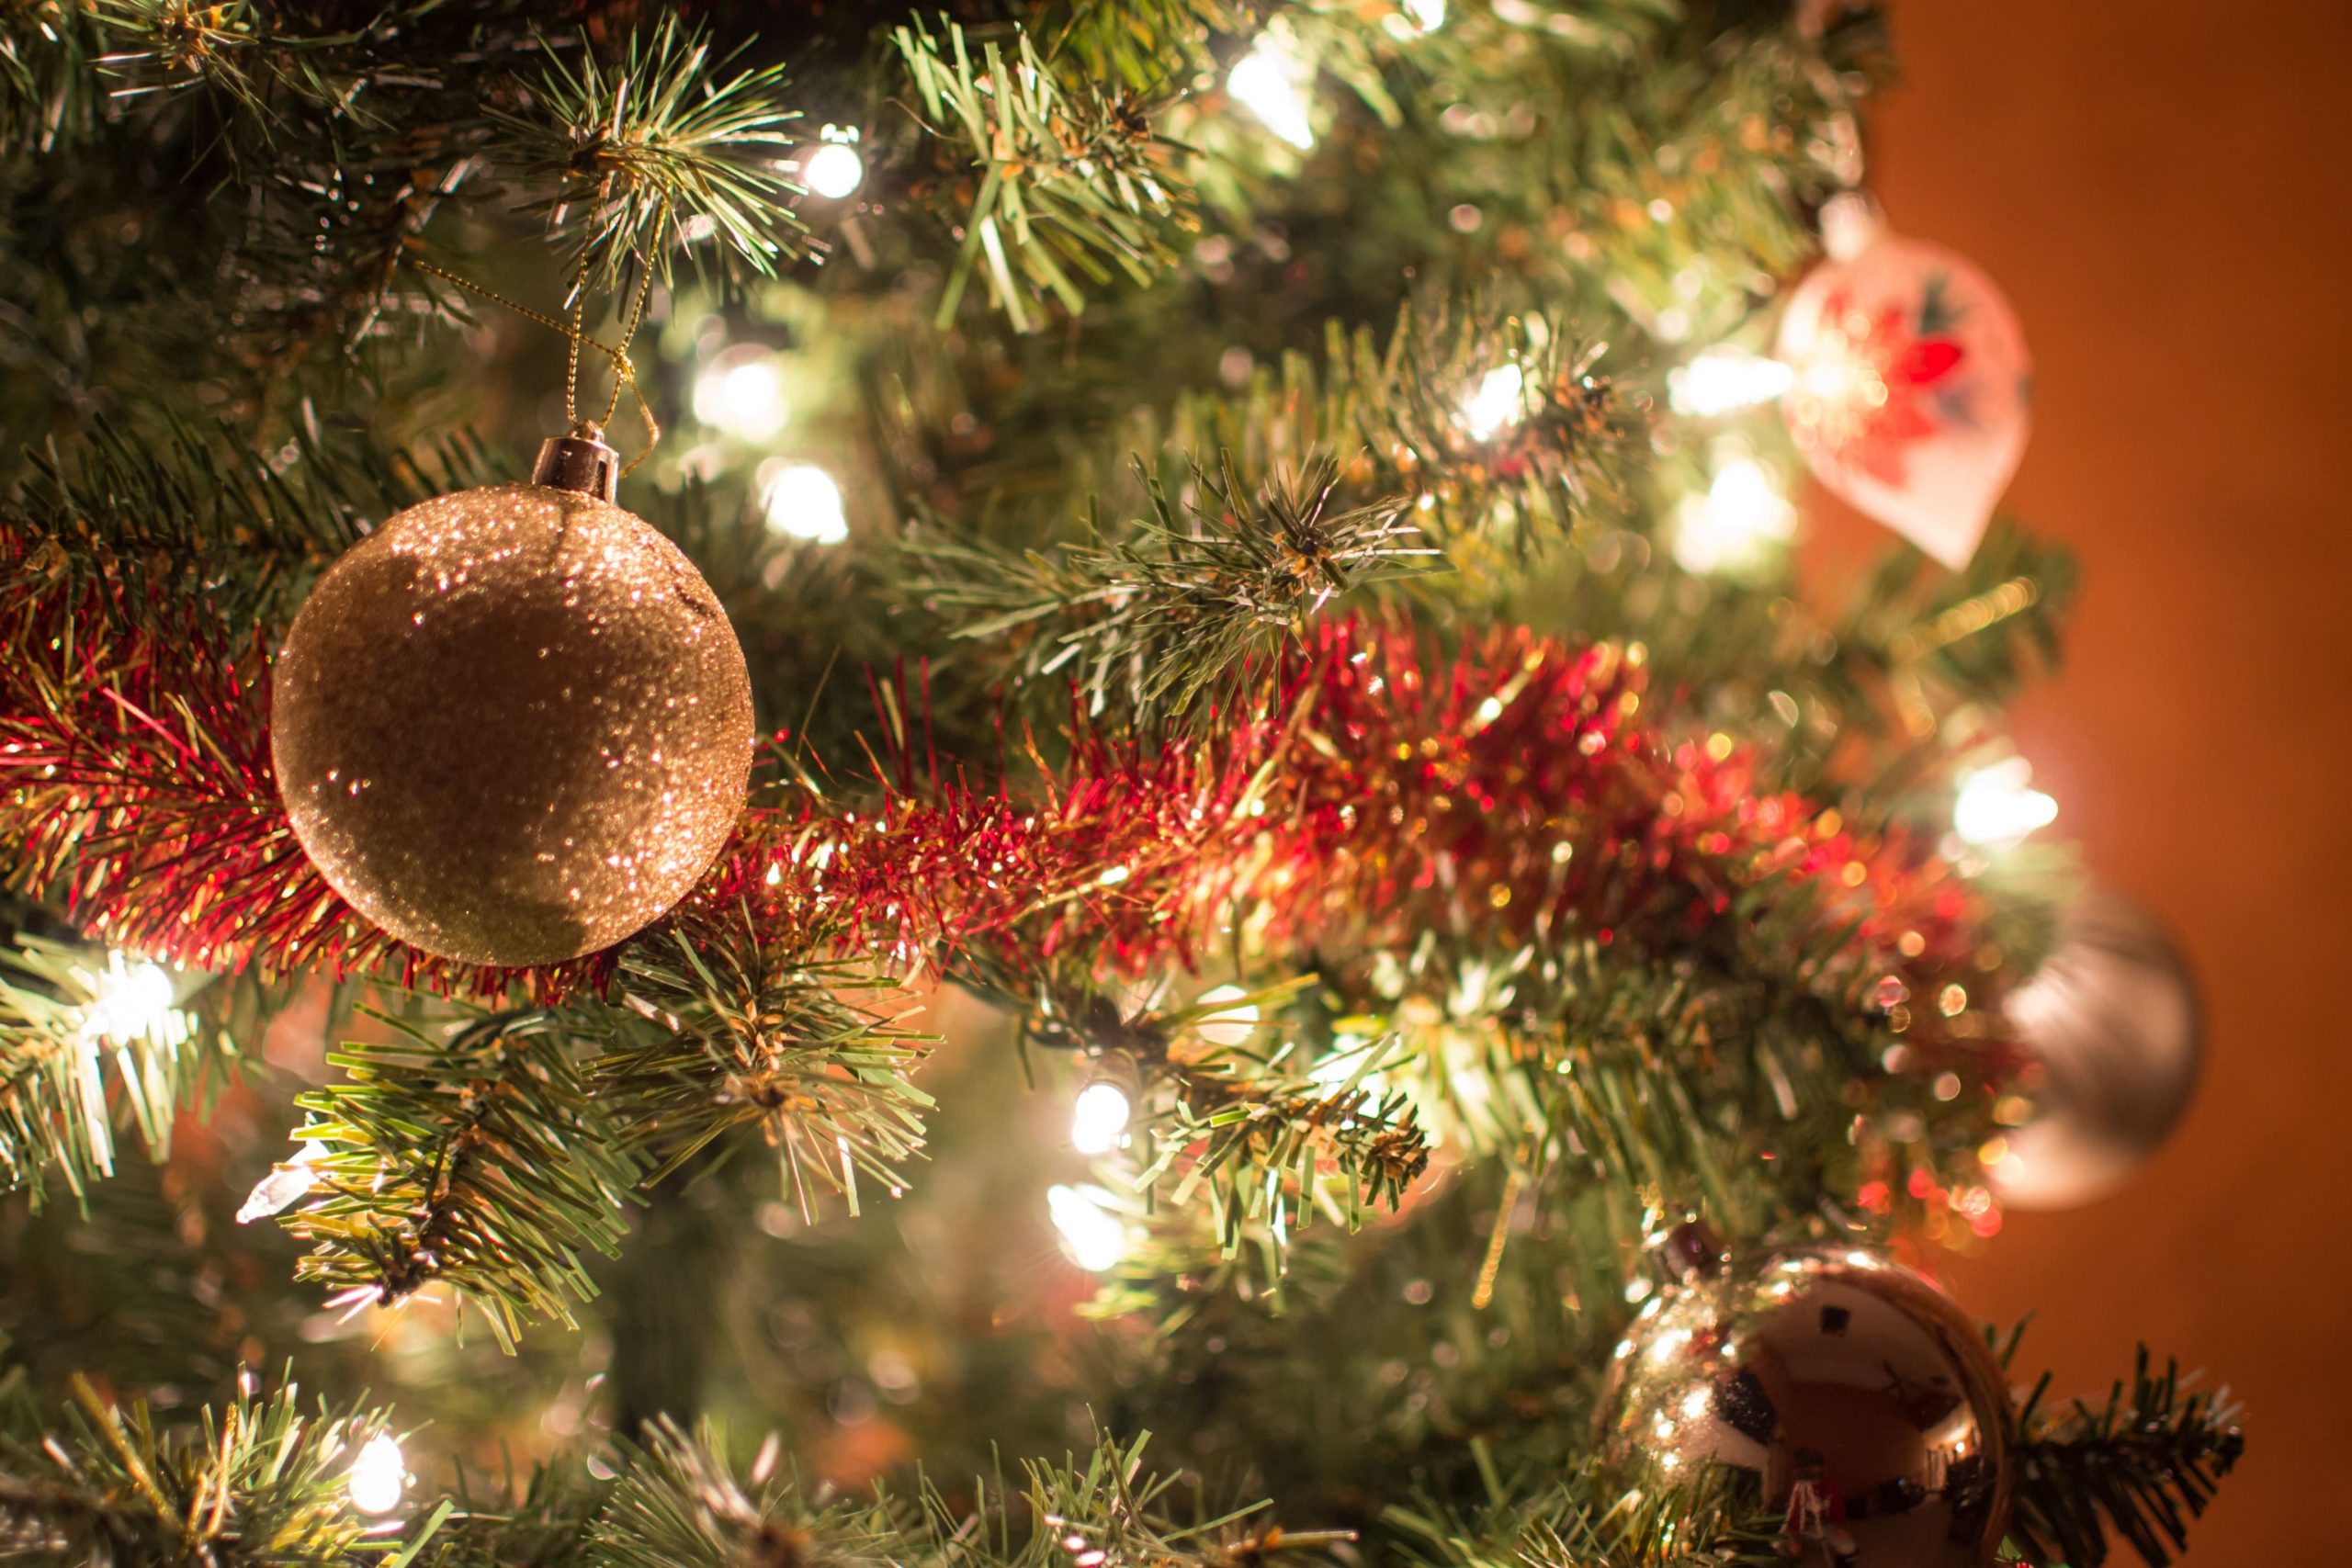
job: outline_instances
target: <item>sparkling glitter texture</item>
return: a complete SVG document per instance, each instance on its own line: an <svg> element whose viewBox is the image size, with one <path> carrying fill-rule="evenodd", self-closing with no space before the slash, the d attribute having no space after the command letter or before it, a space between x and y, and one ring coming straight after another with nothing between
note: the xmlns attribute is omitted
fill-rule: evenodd
<svg viewBox="0 0 2352 1568"><path fill-rule="evenodd" d="M482 487L402 511L336 563L304 604L275 664L272 731L276 776L297 838L325 879L366 917L414 948L463 962L504 965L548 964L608 947L662 914L700 878L743 809L753 738L748 675L741 649L713 592L677 548L636 516L594 498L544 486Z"/></svg>

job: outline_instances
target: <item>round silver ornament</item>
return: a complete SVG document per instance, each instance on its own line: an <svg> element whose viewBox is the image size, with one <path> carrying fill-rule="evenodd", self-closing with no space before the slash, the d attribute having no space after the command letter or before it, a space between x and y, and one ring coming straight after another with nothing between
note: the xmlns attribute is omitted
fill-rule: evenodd
<svg viewBox="0 0 2352 1568"><path fill-rule="evenodd" d="M1718 1254L1699 1258L1688 1277L1654 1298L1619 1348L1602 1418L1602 1441L1613 1462L1656 1489L1727 1476L1736 1498L1782 1518L1781 1555L1814 1568L1988 1568L2007 1529L2012 1481L2005 1443L2007 1397L1998 1367L1975 1324L1923 1277L1868 1251L1800 1247L1725 1259Z"/></svg>
<svg viewBox="0 0 2352 1568"><path fill-rule="evenodd" d="M2171 1134L2190 1102L2201 1055L2201 1007L2191 972L2161 925L2134 901L2108 890L2085 896L2064 917L2053 955L2007 1001L2008 1019L2040 1067L2036 1118L2004 1139L2000 1156L1987 1161L1987 1179L2004 1203L2021 1210L2052 1210L2079 1206L2121 1187Z"/></svg>

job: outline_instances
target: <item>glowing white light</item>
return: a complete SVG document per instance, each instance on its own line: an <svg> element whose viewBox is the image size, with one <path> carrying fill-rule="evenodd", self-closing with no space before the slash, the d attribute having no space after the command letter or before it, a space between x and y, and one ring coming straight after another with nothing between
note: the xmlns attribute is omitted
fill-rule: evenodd
<svg viewBox="0 0 2352 1568"><path fill-rule="evenodd" d="M408 1478L404 1458L397 1441L390 1433L379 1433L361 1448L346 1478L347 1493L352 1506L359 1512L371 1515L387 1515L401 1506Z"/></svg>
<svg viewBox="0 0 2352 1568"><path fill-rule="evenodd" d="M1047 1193L1049 1213L1073 1262L1091 1272L1102 1272L1116 1267L1127 1254L1128 1229L1108 1204L1109 1194L1097 1188L1057 1184Z"/></svg>
<svg viewBox="0 0 2352 1568"><path fill-rule="evenodd" d="M704 423L750 443L772 441L785 427L791 413L775 365L761 349L741 347L725 352L696 378L692 399L695 416Z"/></svg>
<svg viewBox="0 0 2352 1568"><path fill-rule="evenodd" d="M812 464L790 464L781 467L765 479L763 494L764 514L769 527L792 536L826 544L839 543L848 536L848 528L839 485L826 470Z"/></svg>
<svg viewBox="0 0 2352 1568"><path fill-rule="evenodd" d="M1677 413L1704 417L1715 416L1769 401L1787 391L1796 378L1792 367L1780 361L1730 350L1708 350L1668 373L1669 404Z"/></svg>
<svg viewBox="0 0 2352 1568"><path fill-rule="evenodd" d="M1305 88L1310 73L1306 63L1286 42L1270 31L1260 34L1250 49L1230 70L1227 85L1229 95L1249 108L1274 135L1302 151L1313 148L1316 140L1308 119Z"/></svg>
<svg viewBox="0 0 2352 1568"><path fill-rule="evenodd" d="M862 182L865 171L862 158L854 148L839 141L829 141L814 149L802 162L800 175L802 183L816 196L837 200L854 193Z"/></svg>
<svg viewBox="0 0 2352 1568"><path fill-rule="evenodd" d="M1201 1018L1196 1027L1202 1040L1216 1047L1227 1048L1239 1046L1248 1041L1259 1022L1260 1013L1254 1003L1227 1009L1216 1005L1239 999L1247 994L1239 987L1220 984L1199 998L1201 1005L1213 1009Z"/></svg>
<svg viewBox="0 0 2352 1568"><path fill-rule="evenodd" d="M1508 364L1488 371L1462 406L1464 424L1473 440L1484 441L1520 423L1525 414L1523 370L1517 364Z"/></svg>
<svg viewBox="0 0 2352 1568"><path fill-rule="evenodd" d="M1117 1084L1099 1079L1085 1085L1074 1101L1071 1132L1072 1145L1080 1154L1096 1155L1106 1153L1116 1145L1132 1119L1133 1106L1127 1093Z"/></svg>
<svg viewBox="0 0 2352 1568"><path fill-rule="evenodd" d="M86 1045L141 1039L164 1044L178 1044L190 1037L191 1030L187 1015L175 1009L175 986L168 972L149 961L127 962L119 953L109 954L107 969L89 978L90 1000L81 1009L80 1039Z"/></svg>
<svg viewBox="0 0 2352 1568"><path fill-rule="evenodd" d="M1446 0L1401 0L1400 8L1423 33L1436 32L1442 26L1447 15Z"/></svg>
<svg viewBox="0 0 2352 1568"><path fill-rule="evenodd" d="M242 1225L279 1213L313 1190L318 1182L313 1164L328 1153L326 1146L316 1142L304 1142L293 1159L274 1168L253 1190L234 1217Z"/></svg>
<svg viewBox="0 0 2352 1568"><path fill-rule="evenodd" d="M1964 775L1955 803L1952 827L1961 839L1974 846L1998 849L2015 845L2033 831L2051 823L2057 816L2057 802L2049 795L2030 788L2031 765L2025 758L2014 757Z"/></svg>
<svg viewBox="0 0 2352 1568"><path fill-rule="evenodd" d="M1678 562L1690 571L1704 573L1752 565L1769 546L1787 541L1794 532L1795 513L1764 467L1744 457L1727 462L1718 469L1704 497L1688 497L1678 509L1673 550Z"/></svg>

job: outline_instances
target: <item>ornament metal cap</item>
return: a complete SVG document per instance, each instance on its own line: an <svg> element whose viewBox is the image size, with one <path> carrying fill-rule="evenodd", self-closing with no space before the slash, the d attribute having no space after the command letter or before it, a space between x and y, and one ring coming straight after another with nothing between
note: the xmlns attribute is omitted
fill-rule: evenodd
<svg viewBox="0 0 2352 1568"><path fill-rule="evenodd" d="M1718 1274L1725 1263L1726 1252L1720 1235L1702 1219L1686 1220L1653 1237L1648 1256L1651 1265L1665 1284L1678 1284Z"/></svg>
<svg viewBox="0 0 2352 1568"><path fill-rule="evenodd" d="M616 502L619 464L617 452L603 440L601 428L591 421L578 421L568 434L548 438L541 446L532 472L532 484L593 495L609 503Z"/></svg>

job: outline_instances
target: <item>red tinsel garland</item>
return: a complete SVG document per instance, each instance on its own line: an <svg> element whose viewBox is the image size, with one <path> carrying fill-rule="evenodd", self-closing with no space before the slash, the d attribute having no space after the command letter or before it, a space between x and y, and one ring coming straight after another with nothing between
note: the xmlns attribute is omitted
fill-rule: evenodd
<svg viewBox="0 0 2352 1568"><path fill-rule="evenodd" d="M750 812L735 843L672 919L684 931L749 910L775 933L909 967L980 942L1010 964L1074 950L1128 975L1185 964L1227 918L1274 946L1401 948L1435 925L1499 941L1568 931L1661 953L1702 944L1773 963L1843 1006L1916 1007L1913 1043L1929 1047L1964 1005L1983 912L1970 886L1903 835L1862 836L1801 795L1757 793L1758 758L1724 742L1673 741L1651 717L1640 657L1608 645L1573 650L1519 628L1488 632L1438 667L1421 639L1394 624L1328 623L1278 671L1281 699L1197 746L1152 750L1085 736L1029 802L950 782L888 791L870 813L814 800ZM611 955L541 971L483 971L413 953L359 919L300 854L270 777L263 645L233 640L194 611L159 612L105 587L64 590L18 553L0 618L22 655L0 677L0 828L28 884L63 889L72 914L114 942L201 968L381 970L424 988L490 994L519 982L544 996L598 983Z"/></svg>
<svg viewBox="0 0 2352 1568"><path fill-rule="evenodd" d="M888 798L873 815L757 814L679 919L750 906L763 924L824 931L844 945L910 965L935 950L985 942L1006 962L1075 948L1108 970L1144 975L1185 963L1227 918L1271 945L1361 952L1403 949L1433 926L1500 943L1571 931L1657 953L1713 943L1742 968L1769 964L1846 1008L1905 1009L1914 1047L1931 1050L1966 1005L1984 912L1976 894L1924 846L1899 833L1864 835L1801 795L1758 792L1759 756L1722 740L1673 743L1641 715L1646 688L1639 657L1608 644L1576 651L1517 627L1491 632L1432 670L1424 642L1402 627L1342 620L1325 626L1281 671L1280 718L1244 719L1197 748L1149 751L1087 739L1032 805L950 786Z"/></svg>
<svg viewBox="0 0 2352 1568"><path fill-rule="evenodd" d="M167 598L149 603L123 581L79 581L6 532L0 535L0 834L15 885L63 897L67 914L112 944L200 970L379 972L443 994L498 994L513 976L448 963L408 949L357 915L317 873L297 842L275 786L268 734L267 644L258 630L234 636L200 604ZM542 985L578 985L593 960L533 977Z"/></svg>

